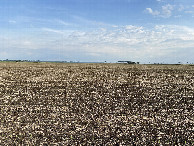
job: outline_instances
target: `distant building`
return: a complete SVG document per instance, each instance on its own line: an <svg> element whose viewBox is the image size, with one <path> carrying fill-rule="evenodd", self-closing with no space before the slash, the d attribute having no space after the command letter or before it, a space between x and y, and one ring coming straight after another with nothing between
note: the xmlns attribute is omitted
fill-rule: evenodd
<svg viewBox="0 0 194 146"><path fill-rule="evenodd" d="M137 62L127 61L118 61L118 63L122 63L133 64L139 64L139 62L135 63Z"/></svg>

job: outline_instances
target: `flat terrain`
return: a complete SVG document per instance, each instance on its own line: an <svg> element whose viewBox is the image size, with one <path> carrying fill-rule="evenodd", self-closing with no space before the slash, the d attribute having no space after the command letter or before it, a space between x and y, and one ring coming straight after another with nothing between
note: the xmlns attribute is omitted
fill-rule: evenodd
<svg viewBox="0 0 194 146"><path fill-rule="evenodd" d="M194 100L194 66L184 65L138 65L116 64L92 64L48 63L11 63L0 62L0 145L26 145L101 145L194 145L193 141L194 135L194 115L193 110Z"/></svg>

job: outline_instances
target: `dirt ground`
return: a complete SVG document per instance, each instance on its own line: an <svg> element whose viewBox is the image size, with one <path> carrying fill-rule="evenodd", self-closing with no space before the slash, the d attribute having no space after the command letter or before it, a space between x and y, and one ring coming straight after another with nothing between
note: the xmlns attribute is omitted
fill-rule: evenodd
<svg viewBox="0 0 194 146"><path fill-rule="evenodd" d="M0 62L0 145L108 145L194 145L194 114L193 110L194 100L194 66L188 65L138 65L116 64L93 64L47 63L23 63Z"/></svg>

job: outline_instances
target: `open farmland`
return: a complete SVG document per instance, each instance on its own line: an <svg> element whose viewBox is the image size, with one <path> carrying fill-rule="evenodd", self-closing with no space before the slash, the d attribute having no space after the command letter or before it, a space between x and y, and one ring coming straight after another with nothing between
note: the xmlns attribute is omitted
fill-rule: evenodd
<svg viewBox="0 0 194 146"><path fill-rule="evenodd" d="M161 145L193 145L194 131L194 115L193 111L194 99L194 66L184 65L137 65L115 64L88 64L42 63L10 63L0 62L0 69L0 145L6 145L10 144L15 145L24 144L33 145L97 145Z"/></svg>

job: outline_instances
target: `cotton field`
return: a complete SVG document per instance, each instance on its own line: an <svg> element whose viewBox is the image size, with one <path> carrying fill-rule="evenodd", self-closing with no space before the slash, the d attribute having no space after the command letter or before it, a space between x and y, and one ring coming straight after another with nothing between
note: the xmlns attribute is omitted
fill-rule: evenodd
<svg viewBox="0 0 194 146"><path fill-rule="evenodd" d="M53 63L26 63L22 62L18 63L4 62L0 62L0 104L0 145L194 145L194 114L193 110L194 100L194 66L188 65L138 65L116 64L99 64Z"/></svg>

